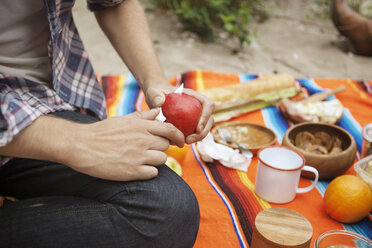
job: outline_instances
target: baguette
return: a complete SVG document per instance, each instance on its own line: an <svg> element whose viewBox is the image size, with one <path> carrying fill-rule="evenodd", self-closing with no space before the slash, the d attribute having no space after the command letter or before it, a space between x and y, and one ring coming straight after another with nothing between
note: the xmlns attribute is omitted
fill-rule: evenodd
<svg viewBox="0 0 372 248"><path fill-rule="evenodd" d="M285 73L279 74L269 75L263 78L255 79L244 83L229 85L221 87L213 88L206 90L200 92L206 96L210 99L214 101L216 105L216 112L226 108L226 107L231 108L235 106L240 106L252 102L256 101L255 97L261 95L268 94L279 91L284 89L289 88L295 87L295 82L294 78L290 75Z"/></svg>
<svg viewBox="0 0 372 248"><path fill-rule="evenodd" d="M234 107L223 107L226 105L221 105L218 110L213 112L215 123L223 122L235 117L263 108L279 104L282 99L286 98L290 98L295 96L302 92L302 90L298 88L287 88L277 92L273 92L268 94L262 94L257 96L247 104L237 105Z"/></svg>

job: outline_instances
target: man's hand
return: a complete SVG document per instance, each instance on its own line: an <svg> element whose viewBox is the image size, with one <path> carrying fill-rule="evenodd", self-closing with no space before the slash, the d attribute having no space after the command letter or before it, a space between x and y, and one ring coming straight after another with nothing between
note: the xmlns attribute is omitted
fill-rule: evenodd
<svg viewBox="0 0 372 248"><path fill-rule="evenodd" d="M113 180L121 180L121 181L150 179L156 176L158 172L156 166L164 164L167 158L164 152L169 146L170 141L181 147L184 145L184 138L182 133L172 125L168 123L164 123L154 120L159 112L159 108L147 111L137 112L121 117L115 117L91 124L82 124L79 131L76 135L76 149L66 162L72 168L83 173L96 177Z"/></svg>
<svg viewBox="0 0 372 248"><path fill-rule="evenodd" d="M181 148L184 144L184 135L171 124L154 120L159 112L159 108L146 111L137 112L124 116L111 118L90 124L77 123L51 116L41 116L25 129L8 145L0 148L0 154L6 156L54 161L66 165L79 172L95 177L104 179L125 181L150 179L156 176L158 172L156 167L166 162L166 155L162 152L167 149L171 141Z"/></svg>
<svg viewBox="0 0 372 248"><path fill-rule="evenodd" d="M214 102L209 99L203 95L195 91L190 89L184 88L183 93L190 95L194 97L199 100L203 107L202 111L196 131L196 133L189 135L186 139L186 143L190 144L202 140L206 136L214 124L214 120L212 114L215 106ZM173 92L177 89L176 88L166 84L155 85L148 88L144 91L146 99L147 104L151 107L160 107L164 104L166 94Z"/></svg>

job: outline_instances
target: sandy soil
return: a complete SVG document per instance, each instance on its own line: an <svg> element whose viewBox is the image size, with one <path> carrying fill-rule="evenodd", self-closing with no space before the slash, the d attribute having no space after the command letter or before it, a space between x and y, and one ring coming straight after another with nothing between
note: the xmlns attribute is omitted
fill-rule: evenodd
<svg viewBox="0 0 372 248"><path fill-rule="evenodd" d="M318 18L309 18L312 1L284 0L279 3L270 2L275 8L271 9L270 19L263 23L256 23L251 27L257 30L257 35L253 40L252 44L236 55L231 52L237 45L236 41L223 35L213 44L203 42L191 33L183 30L176 17L170 13L162 13L152 10L146 11L158 55L167 77L171 77L189 70L197 69L231 73L261 73L288 72L297 78L314 77L365 79L372 80L372 58L357 56L352 53L346 40L338 34L331 21ZM130 72L121 61L100 29L92 13L87 10L84 1L76 1L74 12L75 20L93 65L97 72L104 75L109 74L120 74ZM147 9L151 9L148 0L142 0L143 6Z"/></svg>

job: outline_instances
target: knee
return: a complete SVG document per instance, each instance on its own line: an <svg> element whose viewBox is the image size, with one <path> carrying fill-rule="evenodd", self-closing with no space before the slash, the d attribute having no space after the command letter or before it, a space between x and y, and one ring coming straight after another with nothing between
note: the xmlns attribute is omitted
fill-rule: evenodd
<svg viewBox="0 0 372 248"><path fill-rule="evenodd" d="M164 165L159 168L159 173L157 177L151 180L145 181L139 181L130 183L125 186L126 190L112 197L109 201L121 215L121 219L128 224L125 228L130 227L130 232L141 241L141 246L148 243L148 247L193 247L198 232L200 219L199 205L193 192L189 186L176 174Z"/></svg>
<svg viewBox="0 0 372 248"><path fill-rule="evenodd" d="M162 213L163 223L164 230L158 234L163 243L158 247L192 247L195 241L199 229L200 217L199 205L193 191L191 189L181 178L166 167L159 170L159 176L162 182L157 193L159 198L162 199L161 209L158 213Z"/></svg>

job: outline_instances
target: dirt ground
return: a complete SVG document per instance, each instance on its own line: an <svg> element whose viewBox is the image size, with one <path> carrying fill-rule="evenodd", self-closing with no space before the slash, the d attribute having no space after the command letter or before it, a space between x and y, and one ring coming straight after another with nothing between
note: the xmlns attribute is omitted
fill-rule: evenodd
<svg viewBox="0 0 372 248"><path fill-rule="evenodd" d="M348 42L340 36L330 20L315 17L309 18L314 3L310 0L295 0L269 1L272 7L269 20L263 23L256 23L251 26L257 33L251 45L244 48L244 50L236 54L232 53L233 49L237 47L236 41L222 34L215 43L205 43L189 32L183 30L176 17L170 13L163 13L153 10L148 0L142 0L143 7L150 10L146 11L158 55L167 77L171 77L187 71L196 69L230 73L249 73L256 74L260 73L287 72L297 78L314 77L364 79L372 80L372 58L354 55L351 51ZM84 1L77 1L74 10L74 17L86 48L96 71L102 75L128 73L129 71L117 55L100 29L92 13L87 10Z"/></svg>

